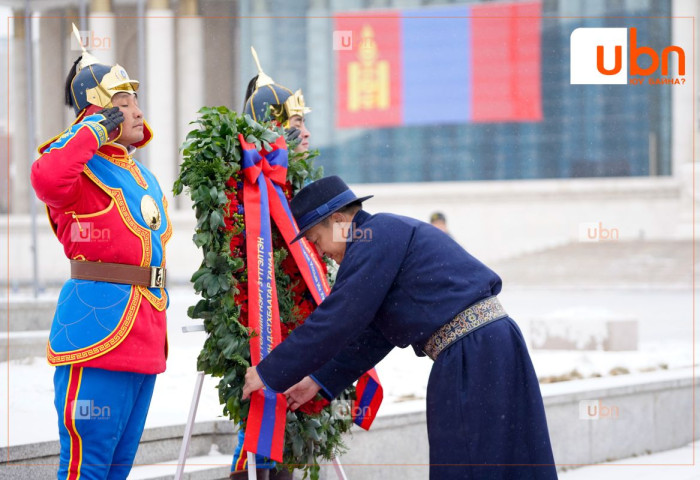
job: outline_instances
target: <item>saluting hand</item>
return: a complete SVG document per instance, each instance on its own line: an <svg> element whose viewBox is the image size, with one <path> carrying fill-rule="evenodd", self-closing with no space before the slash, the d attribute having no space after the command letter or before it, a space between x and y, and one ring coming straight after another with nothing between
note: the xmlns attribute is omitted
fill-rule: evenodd
<svg viewBox="0 0 700 480"><path fill-rule="evenodd" d="M108 133L110 133L118 128L120 124L124 122L124 117L122 112L119 107L113 107L111 108L104 109L97 112L97 115L101 115L105 118L99 122L102 125L106 128Z"/></svg>
<svg viewBox="0 0 700 480"><path fill-rule="evenodd" d="M300 135L301 137L301 130L295 127L290 127L292 128L285 129L285 138L288 145L293 144L298 144L301 140Z"/></svg>
<svg viewBox="0 0 700 480"><path fill-rule="evenodd" d="M293 411L314 398L320 389L320 387L311 377L307 376L298 383L288 389L285 393L289 408Z"/></svg>
<svg viewBox="0 0 700 480"><path fill-rule="evenodd" d="M256 367L248 367L245 377L245 383L243 389L243 393L242 400L247 400L253 392L263 388L264 385L257 371Z"/></svg>

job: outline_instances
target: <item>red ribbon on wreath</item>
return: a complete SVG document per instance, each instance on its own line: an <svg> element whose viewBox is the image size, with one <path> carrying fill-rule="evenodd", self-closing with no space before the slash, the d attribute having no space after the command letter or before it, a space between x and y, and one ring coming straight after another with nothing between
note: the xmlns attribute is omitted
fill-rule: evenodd
<svg viewBox="0 0 700 480"><path fill-rule="evenodd" d="M298 267L302 277L317 304L321 303L331 290L319 260L306 240L291 243L299 231L284 193L288 163L288 154L284 138L280 136L271 146L270 150L257 151L254 144L248 142L239 134L242 151L243 195L245 207L246 245L248 276L248 325L255 333L250 342L252 365L256 365L281 342L280 320L276 289L271 227L272 220L286 242L287 247ZM255 453L282 462L287 403L284 395L273 392L268 389L261 389L252 394L243 449ZM358 382L358 405L363 405L361 394L363 389L369 393L365 401L367 415L359 419L353 411L354 421L365 429L369 428L382 397L382 389L373 370ZM369 388L362 387L369 384Z"/></svg>

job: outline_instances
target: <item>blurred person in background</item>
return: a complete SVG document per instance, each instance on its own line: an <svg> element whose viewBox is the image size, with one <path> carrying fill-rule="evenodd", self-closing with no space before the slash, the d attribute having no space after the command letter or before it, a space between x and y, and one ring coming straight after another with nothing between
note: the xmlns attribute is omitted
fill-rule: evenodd
<svg viewBox="0 0 700 480"><path fill-rule="evenodd" d="M430 224L441 230L449 235L449 232L447 228L446 217L442 212L436 211L430 215Z"/></svg>

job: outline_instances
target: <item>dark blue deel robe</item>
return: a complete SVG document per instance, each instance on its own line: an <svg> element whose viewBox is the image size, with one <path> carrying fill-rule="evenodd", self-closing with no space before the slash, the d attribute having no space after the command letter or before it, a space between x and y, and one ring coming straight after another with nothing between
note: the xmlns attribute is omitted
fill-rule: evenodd
<svg viewBox="0 0 700 480"><path fill-rule="evenodd" d="M360 210L354 217L354 229L331 293L304 323L258 365L257 370L266 387L283 392L309 374L319 383L325 396L332 399L388 354L393 347L412 347L421 357L423 344L436 330L472 304L500 292L501 281L497 274L473 257L447 235L431 225L411 218L389 214L372 215ZM431 371L427 395L427 416L432 480L471 479L557 479L539 385L522 334L513 320L507 317L483 326L452 344L439 355Z"/></svg>

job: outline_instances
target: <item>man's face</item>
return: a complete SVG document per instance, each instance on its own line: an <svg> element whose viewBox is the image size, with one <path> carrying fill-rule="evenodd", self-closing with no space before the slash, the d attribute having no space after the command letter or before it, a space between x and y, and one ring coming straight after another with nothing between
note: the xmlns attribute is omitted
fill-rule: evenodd
<svg viewBox="0 0 700 480"><path fill-rule="evenodd" d="M144 139L144 131L143 114L139 107L136 94L122 92L115 94L112 98L112 106L119 107L124 116L124 121L122 125L122 133L116 142L126 147L139 142Z"/></svg>
<svg viewBox="0 0 700 480"><path fill-rule="evenodd" d="M309 149L309 141L310 133L305 125L305 121L303 117L298 115L293 115L289 120L289 128L295 127L300 130L300 137L301 141L298 146L293 150L296 152L307 152Z"/></svg>
<svg viewBox="0 0 700 480"><path fill-rule="evenodd" d="M334 225L340 222L347 222L353 220L346 215L336 212L329 217L328 221L323 221L309 229L305 235L306 239L315 246L319 254L327 256L339 264L343 261L346 248L346 240L334 240ZM337 233L335 237L338 238Z"/></svg>

